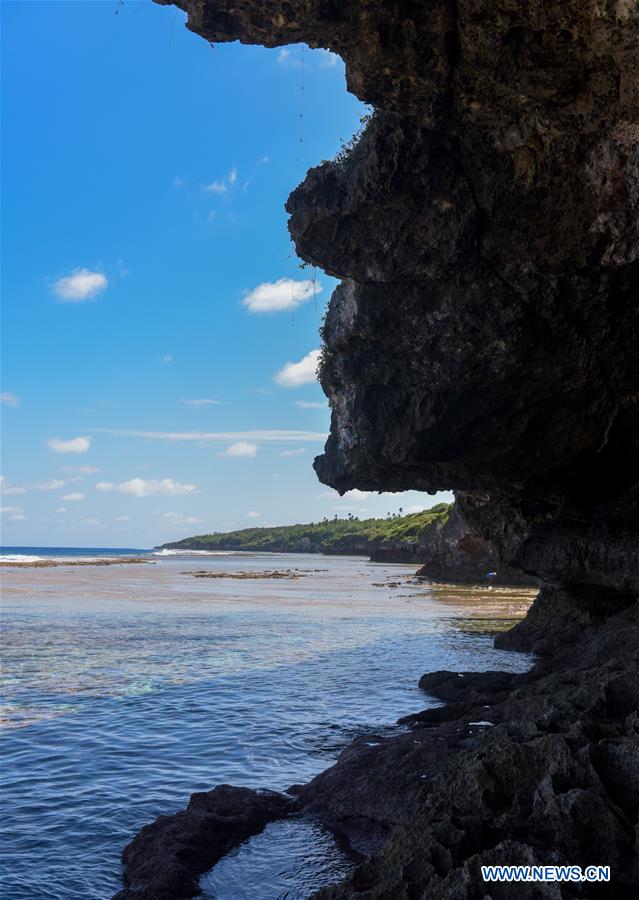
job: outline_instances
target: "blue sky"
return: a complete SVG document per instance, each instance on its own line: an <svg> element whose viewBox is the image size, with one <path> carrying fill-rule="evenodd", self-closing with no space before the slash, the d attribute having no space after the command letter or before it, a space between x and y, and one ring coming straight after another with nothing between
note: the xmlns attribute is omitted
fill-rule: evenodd
<svg viewBox="0 0 639 900"><path fill-rule="evenodd" d="M3 2L3 231L2 496L4 545L145 546L199 532L264 524L307 521L352 511L366 516L432 504L450 495L338 495L318 482L311 467L329 426L329 410L313 374L320 319L336 280L301 266L289 243L283 204L308 167L334 155L359 126L365 107L346 92L342 62L331 54L298 46L274 50L236 45L211 46L185 29L183 13L148 2Z"/></svg>

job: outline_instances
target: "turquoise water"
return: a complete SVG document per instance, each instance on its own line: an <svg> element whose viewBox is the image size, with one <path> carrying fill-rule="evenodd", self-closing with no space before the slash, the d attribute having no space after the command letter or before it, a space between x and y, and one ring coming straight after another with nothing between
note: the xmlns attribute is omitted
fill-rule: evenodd
<svg viewBox="0 0 639 900"><path fill-rule="evenodd" d="M400 715L424 707L429 700L415 687L421 674L431 669L524 669L528 658L494 650L481 622L520 615L530 596L523 592L438 593L409 580L411 567L375 565L361 559L237 554L205 557L155 556L153 564L3 570L3 803L2 896L15 900L107 900L120 886L120 851L145 822L183 807L191 793L222 782L283 789L326 768L355 735L389 729ZM223 900L297 898L342 875L353 862L315 822L276 823L219 864L202 882L206 896ZM219 574L261 573L288 568L294 577L279 579L194 578L191 573L201 569Z"/></svg>

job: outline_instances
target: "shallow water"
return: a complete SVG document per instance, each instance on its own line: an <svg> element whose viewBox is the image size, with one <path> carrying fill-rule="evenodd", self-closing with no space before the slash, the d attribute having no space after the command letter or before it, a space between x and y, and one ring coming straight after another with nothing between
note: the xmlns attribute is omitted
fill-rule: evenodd
<svg viewBox="0 0 639 900"><path fill-rule="evenodd" d="M120 886L119 852L139 827L158 815L182 808L191 793L222 782L283 789L326 768L354 735L391 727L400 715L425 707L430 701L416 686L422 672L438 669L471 670L502 668L520 671L530 663L525 656L493 650L489 630L523 615L532 592L434 588L411 581L412 567L369 564L362 559L238 554L220 557L158 557L154 564L95 568L13 569L3 572L3 896L13 899L106 900ZM314 821L294 820L273 825L221 862L202 882L206 896L222 900L298 898L341 876L351 863ZM203 569L217 574L292 569L295 578L245 580L196 578L188 573ZM242 872L260 873L247 882Z"/></svg>

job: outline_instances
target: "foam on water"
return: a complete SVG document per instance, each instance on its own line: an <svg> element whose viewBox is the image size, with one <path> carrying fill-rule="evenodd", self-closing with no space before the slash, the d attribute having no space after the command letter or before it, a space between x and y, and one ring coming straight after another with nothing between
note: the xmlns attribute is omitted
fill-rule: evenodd
<svg viewBox="0 0 639 900"><path fill-rule="evenodd" d="M7 562L32 562L45 560L47 557L23 554L13 554L0 552L0 558Z"/></svg>

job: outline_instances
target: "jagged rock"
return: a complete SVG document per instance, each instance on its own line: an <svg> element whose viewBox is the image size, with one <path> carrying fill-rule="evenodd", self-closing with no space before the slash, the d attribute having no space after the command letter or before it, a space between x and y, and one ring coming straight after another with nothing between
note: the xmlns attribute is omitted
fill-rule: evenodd
<svg viewBox="0 0 639 900"><path fill-rule="evenodd" d="M415 720L415 732L368 747L360 741L343 753L337 765L300 790L300 798L359 843L384 848L342 885L320 893L322 898L478 898L636 897L639 883L637 817L639 510L637 467L639 444L639 5L631 0L434 0L422 2L375 0L176 0L189 13L188 27L212 42L232 40L275 46L300 41L330 49L344 57L348 87L376 110L359 142L336 161L312 169L288 202L291 235L302 258L343 279L330 300L319 376L332 408L331 435L315 466L320 479L339 490L455 489L461 515L474 536L493 542L501 562L541 578L546 585L528 620L500 642L548 654L533 671L491 694L472 678L468 695L456 691L455 711ZM479 866L486 863L610 864L613 885L483 885Z"/></svg>
<svg viewBox="0 0 639 900"><path fill-rule="evenodd" d="M420 545L420 558L424 563L417 575L437 581L451 581L457 583L486 583L487 572L497 571L491 582L495 584L508 585L533 585L537 583L534 577L504 562L496 545L472 530L464 520L456 503L445 523L435 523L425 536Z"/></svg>
<svg viewBox="0 0 639 900"><path fill-rule="evenodd" d="M561 586L591 584L631 593L639 588L636 469L639 440L639 367L635 364L639 331L639 78L639 6L626 0L528 0L434 0L424 3L366 0L236 1L176 0L188 13L188 27L212 42L233 40L275 46L298 41L331 49L344 57L348 88L375 107L375 114L357 145L337 160L312 169L289 200L290 230L301 257L344 279L330 301L320 379L333 407L331 433L324 455L315 462L320 479L340 490L456 489L462 514L475 533L496 543L503 561Z"/></svg>
<svg viewBox="0 0 639 900"><path fill-rule="evenodd" d="M114 900L186 900L201 893L197 878L213 866L224 854L245 839L260 832L269 821L285 817L295 810L297 804L292 798L270 791L258 791L227 785L221 785L208 792L193 794L186 809L170 816L161 816L153 823L144 827L123 851L124 876L124 889L114 896Z"/></svg>
<svg viewBox="0 0 639 900"><path fill-rule="evenodd" d="M639 855L636 842L639 802L639 657L636 638L639 609L637 604L585 627L580 644L567 643L527 674L438 672L424 677L420 684L435 697L455 701L448 707L430 709L406 719L414 727L410 733L382 742L357 761L357 747L345 752L335 767L317 778L302 793L332 826L351 834L350 810L364 810L369 819L359 818L355 837L363 844L367 827L373 835L391 831L380 852L357 869L345 884L318 892L316 900L406 898L471 900L483 896L513 900L528 898L596 897L633 898L639 888ZM612 883L604 885L483 884L480 865L610 865ZM384 799L386 792L406 802L403 818ZM528 640L536 641L529 627Z"/></svg>

